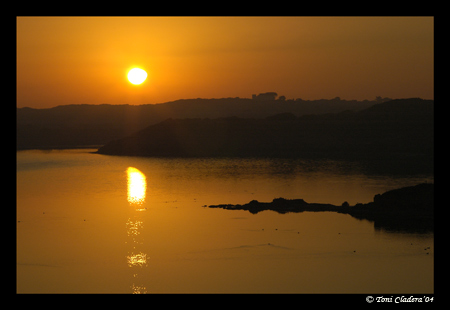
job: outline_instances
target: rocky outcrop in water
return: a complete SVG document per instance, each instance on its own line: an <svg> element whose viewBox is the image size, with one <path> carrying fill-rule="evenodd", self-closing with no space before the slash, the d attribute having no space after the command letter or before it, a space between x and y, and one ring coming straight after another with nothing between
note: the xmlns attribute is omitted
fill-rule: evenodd
<svg viewBox="0 0 450 310"><path fill-rule="evenodd" d="M434 184L426 183L415 185L389 191L382 194L375 195L373 202L351 206L346 202L339 206L330 204L314 203L309 203L301 199L291 199L277 198L270 202L260 202L253 200L248 203L242 205L238 204L234 205L230 204L210 205L209 208L220 208L228 210L246 210L253 214L263 211L268 210L274 211L279 213L300 212L336 212L344 214L348 214L358 219L363 219L373 221L376 229L382 229L395 231L414 232L429 232L434 230Z"/></svg>

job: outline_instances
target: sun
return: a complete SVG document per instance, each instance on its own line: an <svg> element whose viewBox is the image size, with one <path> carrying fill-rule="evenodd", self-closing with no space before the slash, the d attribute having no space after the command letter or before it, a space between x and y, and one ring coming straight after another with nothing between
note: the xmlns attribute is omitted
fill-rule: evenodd
<svg viewBox="0 0 450 310"><path fill-rule="evenodd" d="M145 70L138 68L134 68L129 71L127 76L129 81L133 84L138 85L142 83L146 80L147 76L147 72Z"/></svg>

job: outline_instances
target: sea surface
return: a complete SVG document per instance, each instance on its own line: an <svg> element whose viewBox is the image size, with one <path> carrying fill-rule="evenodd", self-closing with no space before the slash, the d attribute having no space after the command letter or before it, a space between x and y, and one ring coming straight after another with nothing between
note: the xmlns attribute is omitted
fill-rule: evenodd
<svg viewBox="0 0 450 310"><path fill-rule="evenodd" d="M93 149L35 151L17 151L17 201L16 205L17 267L17 293L362 293L367 294L434 293L434 235L385 231L374 228L373 222L355 219L349 215L330 212L311 212L280 214L270 210L254 214L240 210L211 209L203 206L217 204L243 204L255 199L261 202L269 202L278 197L339 205L346 201L351 204L372 202L374 195L393 189L435 180L431 173L392 173L380 172L364 163L327 160L273 159L201 159L122 157L93 154Z"/></svg>

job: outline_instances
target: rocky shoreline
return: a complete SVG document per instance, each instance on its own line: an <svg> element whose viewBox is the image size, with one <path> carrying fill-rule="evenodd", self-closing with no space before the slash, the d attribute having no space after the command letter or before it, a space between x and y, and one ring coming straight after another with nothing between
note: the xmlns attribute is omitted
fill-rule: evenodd
<svg viewBox="0 0 450 310"><path fill-rule="evenodd" d="M314 203L309 203L301 199L294 199L276 198L271 202L261 202L254 200L242 205L224 204L205 206L211 208L220 208L228 210L246 210L253 214L263 211L268 210L274 211L282 214L292 212L336 212L344 214L348 214L358 219L373 221L376 229L382 229L391 231L414 232L425 233L434 231L434 184L428 183L424 183L416 185L393 190L380 194L375 195L373 201L365 204L359 203L351 207L346 201L339 206L330 204Z"/></svg>

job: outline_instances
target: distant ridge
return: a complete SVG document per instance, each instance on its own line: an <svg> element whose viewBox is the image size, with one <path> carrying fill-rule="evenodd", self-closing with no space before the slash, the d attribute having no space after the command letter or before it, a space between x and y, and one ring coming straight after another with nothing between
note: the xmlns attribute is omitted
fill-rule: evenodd
<svg viewBox="0 0 450 310"><path fill-rule="evenodd" d="M292 113L283 113L270 116L263 119L234 117L211 119L168 119L124 138L112 141L98 150L99 154L142 156L187 157L301 157L350 159L373 158L396 158L411 157L433 159L433 101L406 99L381 103L360 111L347 111L317 115L304 115L299 117Z"/></svg>
<svg viewBox="0 0 450 310"><path fill-rule="evenodd" d="M371 117L376 118L393 119L400 120L407 119L411 120L416 119L418 120L428 118L433 118L434 110L434 100L426 100L418 98L412 98L410 99L397 99L390 101L374 105L366 109L360 113L361 117L365 117L366 118Z"/></svg>
<svg viewBox="0 0 450 310"><path fill-rule="evenodd" d="M328 113L338 113L346 110L357 111L364 109L377 103L380 99L372 101L341 100L340 98L315 100L280 100L283 96L276 100L260 100L245 98L197 99L184 99L158 104L151 104L135 106L131 105L111 105L107 104L93 105L84 104L78 105L64 105L46 109L17 108L17 149L76 147L82 145L103 145L112 140L124 137L169 118L177 119L192 118L215 118L236 116L242 118L262 118L281 113L291 113L297 116Z"/></svg>

